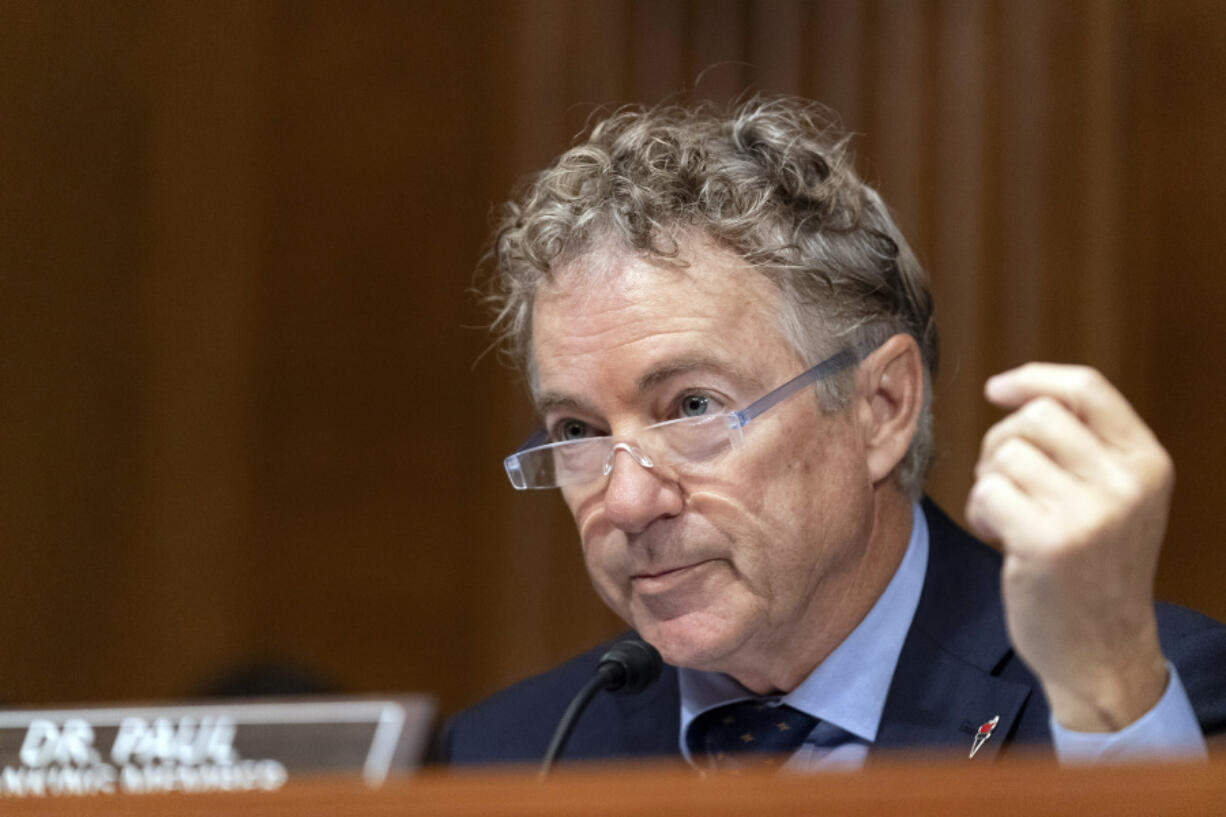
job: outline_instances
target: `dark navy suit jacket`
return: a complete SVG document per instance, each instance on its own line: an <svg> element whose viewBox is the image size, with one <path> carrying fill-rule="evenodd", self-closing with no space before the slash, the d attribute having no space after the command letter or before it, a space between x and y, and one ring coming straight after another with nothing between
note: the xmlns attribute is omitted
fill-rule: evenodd
<svg viewBox="0 0 1226 817"><path fill-rule="evenodd" d="M1048 706L1036 678L1015 654L1007 638L1000 592L1000 555L959 528L930 501L923 504L930 532L929 562L918 608L899 657L872 753L891 750L968 752L977 726L993 716L1000 716L996 731L975 756L979 763L1025 742L1049 747ZM444 727L433 750L433 760L457 764L538 763L568 702L592 674L607 645L600 646L551 671L519 683L454 716ZM573 732L563 757L570 760L679 755L679 697L677 669L666 665L659 681L634 697L603 693L594 699ZM1226 733L1226 626L1186 609L1160 603L1157 610L1161 642L1166 657L1176 666L1206 736Z"/></svg>

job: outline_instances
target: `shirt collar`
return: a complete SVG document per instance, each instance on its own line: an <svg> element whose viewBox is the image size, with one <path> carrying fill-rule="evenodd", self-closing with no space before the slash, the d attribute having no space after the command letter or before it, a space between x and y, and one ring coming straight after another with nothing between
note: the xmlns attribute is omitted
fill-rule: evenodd
<svg viewBox="0 0 1226 817"><path fill-rule="evenodd" d="M919 601L928 561L929 535L926 519L917 502L914 506L911 533L904 556L886 588L861 622L799 686L782 698L782 702L841 728L868 742L875 740L888 691L901 650ZM683 755L689 759L685 738L686 730L696 716L709 709L735 701L757 697L724 673L678 668L681 705L680 744Z"/></svg>

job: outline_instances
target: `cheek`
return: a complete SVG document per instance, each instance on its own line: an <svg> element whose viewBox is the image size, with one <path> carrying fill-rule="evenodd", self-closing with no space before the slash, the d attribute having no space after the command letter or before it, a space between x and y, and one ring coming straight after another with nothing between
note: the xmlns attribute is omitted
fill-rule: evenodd
<svg viewBox="0 0 1226 817"><path fill-rule="evenodd" d="M758 483L746 483L741 486L714 486L692 495L690 506L696 520L690 529L726 557L740 588L760 599L768 599L777 595L794 569L797 540L797 509L777 501L781 496L777 489Z"/></svg>
<svg viewBox="0 0 1226 817"><path fill-rule="evenodd" d="M823 505L822 496L841 478L838 470L829 458L830 449L816 444L812 430L806 435L800 435L797 429L786 429L782 437L786 441L765 449L743 465L735 496L745 522L762 527L770 536L793 536L808 523L810 516Z"/></svg>
<svg viewBox="0 0 1226 817"><path fill-rule="evenodd" d="M858 456L854 438L845 423L826 423L819 432L790 429L795 445L778 447L786 454L760 458L755 469L744 482L743 506L730 516L730 523L740 528L750 521L755 530L737 532L750 537L759 543L742 554L747 569L759 569L761 578L779 587L798 581L809 581L812 570L821 570L831 548L837 548L839 542L856 537L856 529L864 520L861 496L870 483L862 456Z"/></svg>
<svg viewBox="0 0 1226 817"><path fill-rule="evenodd" d="M800 422L787 429L790 445L784 447L786 453L780 463L775 484L780 495L772 497L772 501L784 501L803 506L815 498L829 502L856 492L859 486L869 484L865 455L854 427L847 413L819 419L815 412L810 422Z"/></svg>

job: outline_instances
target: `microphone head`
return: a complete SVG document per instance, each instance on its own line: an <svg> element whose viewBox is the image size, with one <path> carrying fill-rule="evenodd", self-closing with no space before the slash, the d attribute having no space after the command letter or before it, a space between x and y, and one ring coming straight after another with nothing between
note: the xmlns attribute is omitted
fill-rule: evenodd
<svg viewBox="0 0 1226 817"><path fill-rule="evenodd" d="M635 694L645 689L659 677L662 671L663 661L658 651L648 643L639 639L627 639L612 646L600 659L597 671L608 679L604 688L610 691L626 694Z"/></svg>

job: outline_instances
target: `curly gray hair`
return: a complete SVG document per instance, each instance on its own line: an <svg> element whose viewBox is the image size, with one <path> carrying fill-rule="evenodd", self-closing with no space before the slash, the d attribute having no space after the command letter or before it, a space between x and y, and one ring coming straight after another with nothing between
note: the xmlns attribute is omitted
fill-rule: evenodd
<svg viewBox="0 0 1226 817"><path fill-rule="evenodd" d="M664 262L682 264L680 238L687 231L705 235L772 279L782 294L781 330L809 365L845 345L869 350L893 334L906 333L917 341L926 369L922 415L909 449L894 473L901 488L918 497L932 450L931 385L938 361L938 338L926 276L878 194L856 176L848 148L849 136L836 127L834 117L818 104L791 97L754 97L725 112L711 104L621 109L593 126L585 139L525 183L503 210L495 232L487 299L494 312L492 328L519 365L531 372L532 307L539 287L562 265L610 243ZM819 390L825 411L840 411L849 399L849 375L826 382Z"/></svg>

